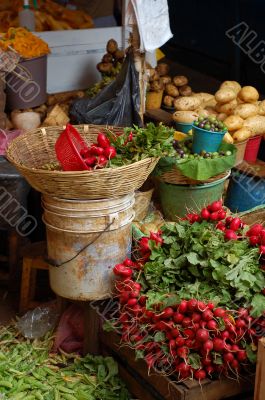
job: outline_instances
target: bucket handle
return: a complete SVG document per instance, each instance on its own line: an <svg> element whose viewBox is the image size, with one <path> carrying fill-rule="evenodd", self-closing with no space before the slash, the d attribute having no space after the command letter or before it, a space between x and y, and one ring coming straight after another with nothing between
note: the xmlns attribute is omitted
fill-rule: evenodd
<svg viewBox="0 0 265 400"><path fill-rule="evenodd" d="M62 266L72 261L76 258L86 249L91 245L95 243L102 235L104 233L110 228L115 221L115 218L113 218L102 232L101 232L90 242L82 248L71 258L63 262L58 264L59 263L55 260L51 259L47 256L44 257L45 261L50 265L57 268Z"/></svg>

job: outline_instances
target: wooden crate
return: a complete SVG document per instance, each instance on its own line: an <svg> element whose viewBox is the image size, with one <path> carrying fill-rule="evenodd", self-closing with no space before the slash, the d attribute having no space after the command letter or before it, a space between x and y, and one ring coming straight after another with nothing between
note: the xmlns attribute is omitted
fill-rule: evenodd
<svg viewBox="0 0 265 400"><path fill-rule="evenodd" d="M102 351L104 355L110 355L114 357L119 364L120 375L127 385L128 389L134 397L140 400L218 400L225 399L250 400L253 396L253 384L254 378L250 377L246 380L237 381L232 379L223 378L220 380L213 380L206 379L199 384L197 381L186 381L182 383L176 383L169 377L159 375L154 372L148 375L148 370L146 364L143 360L139 360L135 361L135 355L134 351L128 347L120 347L119 342L119 336L115 333L102 333L100 339Z"/></svg>

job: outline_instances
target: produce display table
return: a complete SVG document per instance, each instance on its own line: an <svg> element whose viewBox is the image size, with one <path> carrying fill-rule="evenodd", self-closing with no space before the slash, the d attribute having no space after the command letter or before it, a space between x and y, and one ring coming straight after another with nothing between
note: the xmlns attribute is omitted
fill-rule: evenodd
<svg viewBox="0 0 265 400"><path fill-rule="evenodd" d="M217 400L233 398L233 400L250 400L253 390L254 377L250 376L244 380L240 380L223 378L219 380L212 380L206 379L201 382L188 380L178 384L174 381L174 377L169 377L156 374L152 371L149 375L147 365L143 360L135 361L135 352L127 346L121 348L119 343L120 339L117 333L102 333L100 338L103 354L113 356L118 362L120 375L125 382L130 392L139 400L160 400L164 399L173 400ZM256 399L261 400L261 398Z"/></svg>

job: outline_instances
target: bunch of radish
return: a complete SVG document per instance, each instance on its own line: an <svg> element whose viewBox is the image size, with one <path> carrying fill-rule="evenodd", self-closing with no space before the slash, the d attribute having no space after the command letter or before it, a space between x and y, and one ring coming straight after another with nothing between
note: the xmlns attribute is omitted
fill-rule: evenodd
<svg viewBox="0 0 265 400"><path fill-rule="evenodd" d="M84 161L87 166L88 170L103 168L106 166L110 159L113 159L117 155L115 147L111 145L109 140L105 134L99 133L97 137L97 143L93 143L92 145L85 149L80 149L80 154Z"/></svg>
<svg viewBox="0 0 265 400"><path fill-rule="evenodd" d="M220 307L215 307L214 303L206 303L197 299L183 300L178 304L160 310L146 308L146 297L143 292L141 285L134 280L132 276L136 269L139 273L139 266L127 258L124 263L114 267L114 271L118 279L116 283L117 296L120 304L120 313L115 327L121 332L121 342L140 352L150 368L154 368L160 372L168 374L177 374L179 380L187 379L192 377L198 380L223 374L228 375L237 375L249 363L246 344L256 343L256 331L254 327L255 322L247 309L241 308L237 311L230 311ZM259 328L264 329L264 319L261 319ZM194 357L196 357L196 362L194 365Z"/></svg>
<svg viewBox="0 0 265 400"><path fill-rule="evenodd" d="M262 256L265 256L265 227L262 226L264 225L259 224L255 224L246 232L246 236L248 236L249 242L252 247L259 245L259 251Z"/></svg>
<svg viewBox="0 0 265 400"><path fill-rule="evenodd" d="M242 220L238 217L227 216L227 212L223 206L221 199L217 201L215 201L206 207L202 209L200 213L188 213L185 218L190 221L190 223L200 222L204 220L215 223L216 221L216 229L220 230L224 232L224 236L226 240L236 240L242 237L242 230L245 225Z"/></svg>

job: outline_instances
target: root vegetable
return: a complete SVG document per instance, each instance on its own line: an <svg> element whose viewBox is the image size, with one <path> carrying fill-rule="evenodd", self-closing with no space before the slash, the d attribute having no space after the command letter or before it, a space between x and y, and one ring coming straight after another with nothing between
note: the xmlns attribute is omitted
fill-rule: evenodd
<svg viewBox="0 0 265 400"><path fill-rule="evenodd" d="M245 86L239 91L238 95L239 99L247 103L252 103L256 102L259 98L259 94L257 90L252 86Z"/></svg>
<svg viewBox="0 0 265 400"><path fill-rule="evenodd" d="M117 42L113 39L110 39L107 43L107 44L106 48L107 52L112 54L116 52L118 50L118 46Z"/></svg>
<svg viewBox="0 0 265 400"><path fill-rule="evenodd" d="M215 94L215 98L218 103L222 104L230 102L235 99L236 99L236 92L232 89L228 87L228 88L219 89Z"/></svg>
<svg viewBox="0 0 265 400"><path fill-rule="evenodd" d="M112 63L113 58L112 54L108 53L107 53L103 55L102 60L103 63Z"/></svg>
<svg viewBox="0 0 265 400"><path fill-rule="evenodd" d="M123 60L125 55L123 50L117 49L114 53L113 55L116 60Z"/></svg>
<svg viewBox="0 0 265 400"><path fill-rule="evenodd" d="M243 118L242 118L238 115L229 115L224 121L224 122L228 129L228 131L234 131L238 130L242 128L244 122Z"/></svg>
<svg viewBox="0 0 265 400"><path fill-rule="evenodd" d="M104 74L104 73L106 74L110 74L112 72L113 64L109 62L110 63L100 62L102 63L98 63L97 66L98 71Z"/></svg>
<svg viewBox="0 0 265 400"><path fill-rule="evenodd" d="M237 93L241 90L241 86L238 82L234 81L225 81L221 84L220 89L228 88L233 90Z"/></svg>
<svg viewBox="0 0 265 400"><path fill-rule="evenodd" d="M249 128L245 127L242 128L234 132L232 137L233 137L234 142L241 142L246 140L250 137L252 136L252 132Z"/></svg>
<svg viewBox="0 0 265 400"><path fill-rule="evenodd" d="M163 76L168 75L169 71L169 65L165 63L159 63L156 68L157 71L160 76Z"/></svg>
<svg viewBox="0 0 265 400"><path fill-rule="evenodd" d="M228 115L232 114L235 108L238 104L236 100L237 99L233 99L233 100L227 103L221 104L222 103L217 103L216 107L215 107L217 112L220 113L226 113L224 114Z"/></svg>
<svg viewBox="0 0 265 400"><path fill-rule="evenodd" d="M179 87L179 92L181 96L188 96L192 95L192 90L190 86L186 85Z"/></svg>
<svg viewBox="0 0 265 400"><path fill-rule="evenodd" d="M167 106L168 107L173 107L174 97L167 95L165 96L164 96L163 100L163 104Z"/></svg>
<svg viewBox="0 0 265 400"><path fill-rule="evenodd" d="M11 112L11 120L14 127L14 128L19 129L25 132L33 130L39 127L41 123L41 121L40 114L36 112L30 111L24 111L20 112L19 110L15 110Z"/></svg>
<svg viewBox="0 0 265 400"><path fill-rule="evenodd" d="M160 78L161 82L165 85L169 83L171 83L172 79L170 76L166 75L164 76L163 76Z"/></svg>
<svg viewBox="0 0 265 400"><path fill-rule="evenodd" d="M171 83L170 83L168 84L167 84L165 88L165 92L169 95L173 97L175 97L179 96L179 92L177 87Z"/></svg>
<svg viewBox="0 0 265 400"><path fill-rule="evenodd" d="M186 76L180 75L176 75L178 76L174 76L173 81L176 86L181 87L179 86L184 86L188 84L188 78Z"/></svg>

